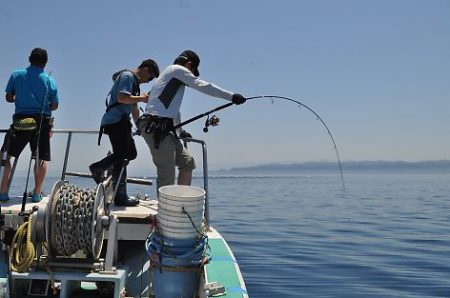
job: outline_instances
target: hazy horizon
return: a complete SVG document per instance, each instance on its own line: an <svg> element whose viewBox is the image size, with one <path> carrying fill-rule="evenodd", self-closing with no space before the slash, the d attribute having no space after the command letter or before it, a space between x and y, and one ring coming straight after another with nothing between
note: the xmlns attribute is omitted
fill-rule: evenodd
<svg viewBox="0 0 450 298"><path fill-rule="evenodd" d="M210 174L224 173L243 172L300 172L304 173L311 172L324 171L339 174L339 166L337 161L309 161L300 163L296 162L255 164L247 165L234 165L230 164L226 165L210 165L208 170ZM342 161L343 172L368 170L367 171L375 170L398 171L427 171L450 172L450 160L431 160L411 162L405 161L385 161L381 160L375 161ZM155 168L152 166L147 169L142 167L141 168L131 167L128 169L129 176L156 176ZM50 161L49 165L48 176L61 176L62 166L58 167ZM88 168L72 168L68 167L68 172L77 172L88 173ZM194 175L202 175L202 165L198 163L196 171L194 169ZM17 175L24 176L28 170L22 166L17 171Z"/></svg>

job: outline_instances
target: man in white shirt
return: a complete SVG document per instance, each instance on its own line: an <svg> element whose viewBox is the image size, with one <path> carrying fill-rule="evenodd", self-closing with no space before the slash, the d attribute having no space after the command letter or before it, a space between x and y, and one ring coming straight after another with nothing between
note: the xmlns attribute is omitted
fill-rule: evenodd
<svg viewBox="0 0 450 298"><path fill-rule="evenodd" d="M190 185L192 180L192 172L195 167L195 163L193 158L177 137L173 128L176 123L180 121L180 108L184 94L185 86L192 88L211 96L225 99L239 105L245 102L246 98L239 94L230 92L204 80L198 78L199 74L198 67L200 63L200 59L196 53L190 50L186 50L179 55L175 60L173 65L168 66L159 76L151 90L145 113L141 118L139 125L141 133L150 149L154 163L157 168L157 189L163 186L175 184L175 166L178 166L179 171L177 183L181 185Z"/></svg>

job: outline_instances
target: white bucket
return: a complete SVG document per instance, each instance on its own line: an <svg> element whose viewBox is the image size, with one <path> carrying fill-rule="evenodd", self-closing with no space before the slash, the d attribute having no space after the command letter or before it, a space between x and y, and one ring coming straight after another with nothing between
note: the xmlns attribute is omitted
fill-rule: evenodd
<svg viewBox="0 0 450 298"><path fill-rule="evenodd" d="M188 222L179 222L166 220L162 218L158 218L157 220L158 226L159 227L161 228L174 230L176 233L176 229L185 230L183 229L190 230L194 229L199 229L202 222L197 220L200 224L195 224L195 228L193 224L194 223ZM196 223L195 222L194 219L192 222Z"/></svg>
<svg viewBox="0 0 450 298"><path fill-rule="evenodd" d="M198 222L202 220L203 218L203 213L191 214L190 215L191 219L190 220L189 217L185 214L176 213L160 209L158 211L157 217L159 221L163 220L170 221L176 223L191 223L191 220L194 222Z"/></svg>
<svg viewBox="0 0 450 298"><path fill-rule="evenodd" d="M169 218L159 213L157 219L158 225L161 225L174 228L178 227L181 228L188 228L192 227L192 222L201 222L203 218L201 217L197 217L193 218L191 217L192 221L186 216L186 218L180 218L182 217L174 218Z"/></svg>
<svg viewBox="0 0 450 298"><path fill-rule="evenodd" d="M160 225L159 226L159 231L162 236L165 237L173 239L178 239L178 240L182 239L186 240L187 239L192 239L197 238L198 234L197 230L192 227L182 228L173 228ZM196 227L199 231L199 233L202 229L202 226L200 225Z"/></svg>
<svg viewBox="0 0 450 298"><path fill-rule="evenodd" d="M158 202L163 205L168 205L169 207L178 206L182 205L188 207L192 207L194 208L199 206L203 206L204 199L202 199L195 201L179 201L170 199L160 195Z"/></svg>
<svg viewBox="0 0 450 298"><path fill-rule="evenodd" d="M171 238L180 239L195 238L197 235L197 230L201 230L203 219L204 209L205 191L201 188L192 186L178 185L170 185L159 188L158 211L157 217L158 227L162 236Z"/></svg>
<svg viewBox="0 0 450 298"><path fill-rule="evenodd" d="M193 186L181 185L170 185L164 186L159 188L159 195L169 199L173 201L179 201L183 202L194 201L204 200L205 196L205 192L202 188Z"/></svg>
<svg viewBox="0 0 450 298"><path fill-rule="evenodd" d="M201 213L205 210L203 204L191 205L190 205L186 203L180 203L179 205L175 205L167 204L159 200L158 205L158 209L169 212L172 212L178 214L182 214L183 210L191 215L194 214Z"/></svg>

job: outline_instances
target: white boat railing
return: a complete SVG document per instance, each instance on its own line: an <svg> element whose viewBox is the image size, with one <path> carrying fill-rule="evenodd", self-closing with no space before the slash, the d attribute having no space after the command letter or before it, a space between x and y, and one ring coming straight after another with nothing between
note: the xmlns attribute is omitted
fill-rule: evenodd
<svg viewBox="0 0 450 298"><path fill-rule="evenodd" d="M202 146L202 151L203 171L203 179L205 194L205 220L207 225L209 225L209 198L208 177L208 171L207 156L207 152L206 143L202 140L187 138L183 139L188 142L191 142L199 144Z"/></svg>
<svg viewBox="0 0 450 298"><path fill-rule="evenodd" d="M67 129L53 129L51 133L60 134L67 134L67 139L63 165L61 175L61 180L66 180L66 176L91 177L91 175L86 173L70 172L67 171L67 167L68 163L71 145L72 137L75 134L97 134L100 132L97 130ZM209 225L209 200L208 177L207 151L206 144L203 140L194 139L190 138L185 138L184 141L196 143L201 145L202 149L203 173L203 185L205 192L205 216L206 224ZM127 182L137 184L148 185L152 185L152 181L147 179L131 178L127 178ZM11 184L18 158L16 158L12 167L11 172L11 176L9 181L8 189ZM8 129L0 129L0 133L3 134L8 132ZM0 165L0 178L2 175L2 169L4 165Z"/></svg>

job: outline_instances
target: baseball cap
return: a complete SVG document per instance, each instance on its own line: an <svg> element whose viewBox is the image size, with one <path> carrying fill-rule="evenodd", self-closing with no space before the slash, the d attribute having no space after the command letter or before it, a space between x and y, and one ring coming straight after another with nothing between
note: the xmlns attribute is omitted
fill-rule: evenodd
<svg viewBox="0 0 450 298"><path fill-rule="evenodd" d="M190 50L184 50L179 56L179 58L182 57L186 58L188 61L192 62L194 68L193 73L194 75L198 77L199 75L198 67L200 63L200 60L198 56L194 51Z"/></svg>

